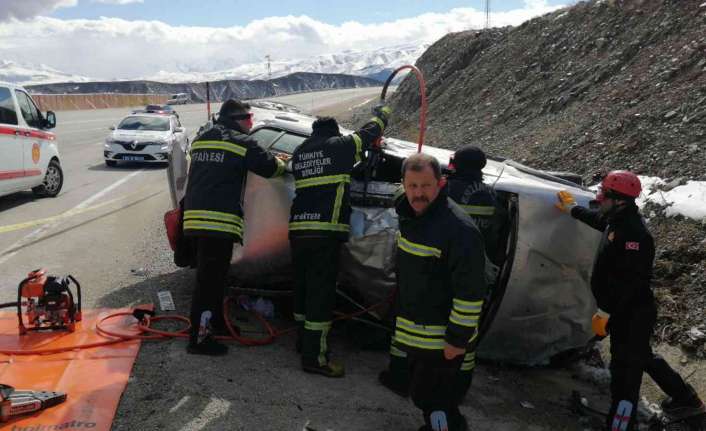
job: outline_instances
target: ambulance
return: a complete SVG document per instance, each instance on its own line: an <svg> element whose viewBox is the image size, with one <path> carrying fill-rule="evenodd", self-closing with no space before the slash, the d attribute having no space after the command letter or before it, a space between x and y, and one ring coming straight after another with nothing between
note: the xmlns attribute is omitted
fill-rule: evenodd
<svg viewBox="0 0 706 431"><path fill-rule="evenodd" d="M61 190L64 178L55 134L48 131L56 126L56 115L50 110L43 115L27 91L20 86L0 81L0 196L31 189L34 194L41 197L56 197Z"/></svg>

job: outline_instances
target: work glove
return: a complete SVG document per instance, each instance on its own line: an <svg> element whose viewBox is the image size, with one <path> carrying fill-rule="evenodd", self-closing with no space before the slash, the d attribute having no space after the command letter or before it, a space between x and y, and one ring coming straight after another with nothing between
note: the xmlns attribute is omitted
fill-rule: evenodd
<svg viewBox="0 0 706 431"><path fill-rule="evenodd" d="M381 101L372 108L373 115L380 119L384 123L385 127L387 126L390 116L392 112L391 108L383 101Z"/></svg>
<svg viewBox="0 0 706 431"><path fill-rule="evenodd" d="M558 201L555 205L558 209L565 213L570 214L573 207L577 206L574 196L568 191L563 190L557 193Z"/></svg>
<svg viewBox="0 0 706 431"><path fill-rule="evenodd" d="M600 309L598 311L593 315L592 320L592 329L595 334L599 336L604 337L608 335L609 331L608 323L611 315Z"/></svg>

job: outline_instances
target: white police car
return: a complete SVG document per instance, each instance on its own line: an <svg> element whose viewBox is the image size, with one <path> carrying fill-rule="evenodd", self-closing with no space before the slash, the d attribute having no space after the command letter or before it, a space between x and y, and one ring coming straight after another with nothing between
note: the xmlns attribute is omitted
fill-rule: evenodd
<svg viewBox="0 0 706 431"><path fill-rule="evenodd" d="M0 82L0 196L30 189L38 196L49 197L57 196L62 188L64 177L60 162L58 147L55 134L47 131L56 125L55 113L49 111L43 116L25 89L18 85Z"/></svg>

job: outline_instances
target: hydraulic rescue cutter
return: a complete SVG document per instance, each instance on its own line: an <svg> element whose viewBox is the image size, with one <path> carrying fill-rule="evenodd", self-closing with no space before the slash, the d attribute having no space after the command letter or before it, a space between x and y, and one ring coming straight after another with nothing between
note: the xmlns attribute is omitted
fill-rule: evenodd
<svg viewBox="0 0 706 431"><path fill-rule="evenodd" d="M67 397L66 393L45 391L17 390L8 385L0 384L0 422L5 422L16 416L28 414L54 406L63 403Z"/></svg>
<svg viewBox="0 0 706 431"><path fill-rule="evenodd" d="M81 286L71 274L64 277L47 276L45 270L39 269L29 273L28 277L21 281L18 288L17 310L19 334L24 335L29 331L58 330L65 330L71 332L75 331L75 323L81 321ZM74 296L71 287L72 283L77 296Z"/></svg>

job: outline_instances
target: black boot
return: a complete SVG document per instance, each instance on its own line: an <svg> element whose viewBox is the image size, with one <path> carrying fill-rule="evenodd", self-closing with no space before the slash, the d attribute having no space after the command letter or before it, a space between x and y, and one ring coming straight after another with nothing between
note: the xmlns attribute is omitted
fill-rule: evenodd
<svg viewBox="0 0 706 431"><path fill-rule="evenodd" d="M343 364L339 363L335 361L328 360L325 365L319 365L318 361L314 360L308 360L302 359L302 367L303 371L310 373L319 374L328 377L335 378L339 378L345 376L345 370Z"/></svg>
<svg viewBox="0 0 706 431"><path fill-rule="evenodd" d="M668 397L662 401L661 406L664 413L672 419L686 418L702 414L706 414L706 408L693 387L691 385L687 385L688 389L687 393L683 396L679 398Z"/></svg>
<svg viewBox="0 0 706 431"><path fill-rule="evenodd" d="M227 346L217 341L210 335L209 335L199 342L197 341L195 337L191 338L186 351L191 354L196 354L212 356L222 356L227 354L229 350Z"/></svg>
<svg viewBox="0 0 706 431"><path fill-rule="evenodd" d="M384 370L379 373L378 378L379 382L386 388L398 395L406 399L409 395L409 382L407 376L402 376L390 370Z"/></svg>

